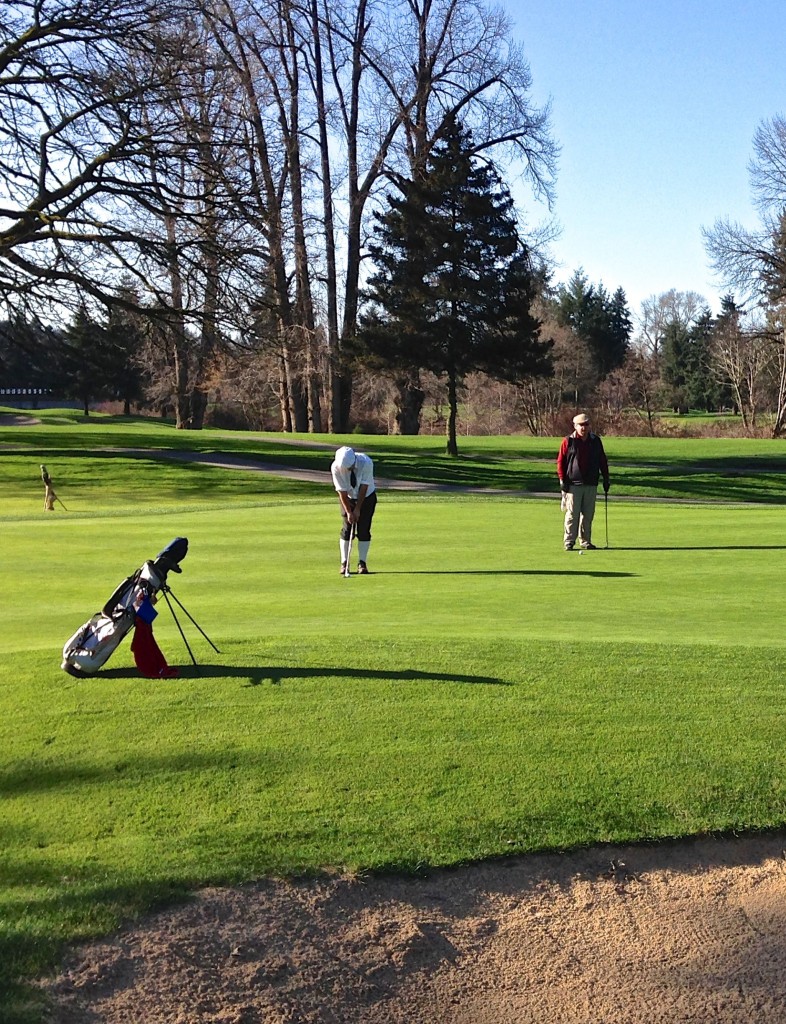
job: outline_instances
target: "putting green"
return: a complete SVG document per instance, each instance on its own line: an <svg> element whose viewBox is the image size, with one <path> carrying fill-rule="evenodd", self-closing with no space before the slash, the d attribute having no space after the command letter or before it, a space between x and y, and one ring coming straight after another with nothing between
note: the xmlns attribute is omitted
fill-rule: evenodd
<svg viewBox="0 0 786 1024"><path fill-rule="evenodd" d="M782 511L771 507L688 506L609 502L609 550L565 553L561 546L561 515L556 501L438 498L385 501L383 495L375 518L369 577L345 580L338 573L338 513L333 500L316 500L201 511L81 518L54 515L12 519L4 524L0 545L9 585L0 627L0 651L59 650L66 638L104 602L124 577L176 536L188 536L191 546L181 575L169 577L175 593L210 635L225 640L346 634L384 642L400 636L431 637L436 645L467 637L617 640L646 642L783 645L781 572L786 546L780 542ZM170 647L181 643L165 609L156 624L156 635ZM604 508L600 505L595 526L595 542L605 544Z"/></svg>

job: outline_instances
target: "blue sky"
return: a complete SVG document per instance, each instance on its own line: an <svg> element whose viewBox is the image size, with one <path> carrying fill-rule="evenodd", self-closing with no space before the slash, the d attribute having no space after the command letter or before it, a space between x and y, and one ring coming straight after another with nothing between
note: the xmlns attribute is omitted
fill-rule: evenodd
<svg viewBox="0 0 786 1024"><path fill-rule="evenodd" d="M786 65L781 52L786 33L786 0L508 0L505 4L533 73L533 99L540 104L551 98L553 134L561 149L554 214L563 231L551 250L558 263L554 280L565 281L582 265L592 283L601 281L611 291L622 285L634 315L643 299L673 289L702 293L715 313L726 290L708 268L701 230L724 216L753 227L758 223L750 194L748 171L754 133L760 122L786 110ZM543 212L527 203L529 220L543 219Z"/></svg>

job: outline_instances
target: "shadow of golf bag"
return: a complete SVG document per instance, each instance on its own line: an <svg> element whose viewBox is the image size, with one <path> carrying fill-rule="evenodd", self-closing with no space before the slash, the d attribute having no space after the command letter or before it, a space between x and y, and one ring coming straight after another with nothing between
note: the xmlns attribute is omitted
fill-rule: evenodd
<svg viewBox="0 0 786 1024"><path fill-rule="evenodd" d="M95 613L64 645L61 668L69 674L79 677L92 675L104 665L139 618L146 624L153 644L150 624L156 613L151 606L159 592L165 588L168 572L181 573L180 563L187 554L188 542L187 538L177 537L152 560L148 560L131 576L122 581L100 611Z"/></svg>

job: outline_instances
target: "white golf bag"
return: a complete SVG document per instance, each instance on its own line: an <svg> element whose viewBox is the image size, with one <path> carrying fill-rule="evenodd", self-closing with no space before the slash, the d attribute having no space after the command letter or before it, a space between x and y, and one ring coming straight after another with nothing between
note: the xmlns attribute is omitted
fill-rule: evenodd
<svg viewBox="0 0 786 1024"><path fill-rule="evenodd" d="M134 625L138 613L143 614L166 584L167 572L182 572L178 563L186 556L188 545L187 538L176 538L153 560L148 560L131 576L126 578L116 589L101 611L95 613L64 645L61 668L69 674L80 677L94 674L104 665Z"/></svg>

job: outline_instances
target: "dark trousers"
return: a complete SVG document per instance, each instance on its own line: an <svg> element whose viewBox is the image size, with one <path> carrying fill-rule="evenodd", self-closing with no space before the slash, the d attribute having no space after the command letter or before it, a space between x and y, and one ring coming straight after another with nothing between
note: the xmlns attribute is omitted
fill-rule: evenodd
<svg viewBox="0 0 786 1024"><path fill-rule="evenodd" d="M356 529L357 539L361 541L371 541L371 525L377 501L377 494L375 490L364 499ZM346 540L350 539L351 533L351 528L346 515L342 507L342 517L343 523L340 535L341 539ZM351 505L354 510L356 503L353 499Z"/></svg>

